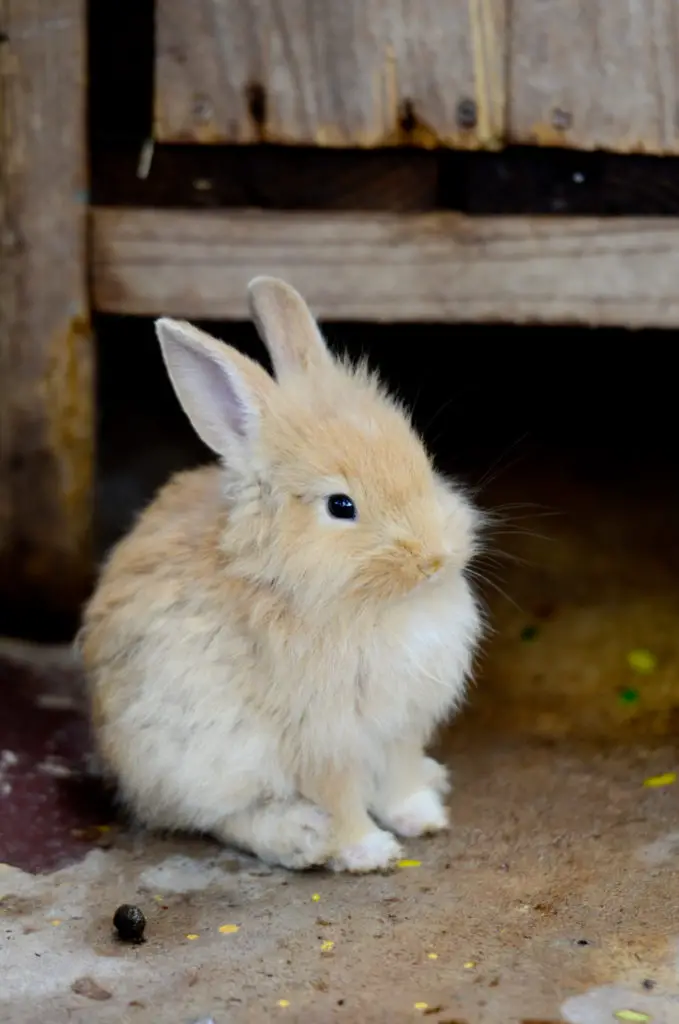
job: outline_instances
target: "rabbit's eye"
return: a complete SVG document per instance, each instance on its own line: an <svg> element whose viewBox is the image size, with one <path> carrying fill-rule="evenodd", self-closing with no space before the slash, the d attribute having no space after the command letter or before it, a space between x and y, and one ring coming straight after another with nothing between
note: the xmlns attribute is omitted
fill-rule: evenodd
<svg viewBox="0 0 679 1024"><path fill-rule="evenodd" d="M354 520L357 516L357 509L352 499L348 496L344 494L333 494L327 498L327 509L328 513L331 517L339 519Z"/></svg>

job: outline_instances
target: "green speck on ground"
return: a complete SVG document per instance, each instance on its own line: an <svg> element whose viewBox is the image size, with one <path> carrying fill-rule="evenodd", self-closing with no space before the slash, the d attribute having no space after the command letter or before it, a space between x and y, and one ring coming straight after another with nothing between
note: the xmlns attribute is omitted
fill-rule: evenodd
<svg viewBox="0 0 679 1024"><path fill-rule="evenodd" d="M620 699L623 703L630 704L637 702L639 699L639 692L634 689L628 688L621 691L620 695Z"/></svg>
<svg viewBox="0 0 679 1024"><path fill-rule="evenodd" d="M539 630L537 626L533 625L528 625L522 629L520 637L523 642L530 642L536 639L539 634Z"/></svg>

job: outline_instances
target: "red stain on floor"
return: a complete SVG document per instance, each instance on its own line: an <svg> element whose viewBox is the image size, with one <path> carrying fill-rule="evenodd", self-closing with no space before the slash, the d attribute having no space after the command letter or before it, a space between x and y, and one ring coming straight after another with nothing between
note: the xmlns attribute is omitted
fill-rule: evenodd
<svg viewBox="0 0 679 1024"><path fill-rule="evenodd" d="M0 861L31 872L51 871L78 861L101 839L102 831L96 827L110 823L114 814L110 796L88 770L88 758L91 748L85 715L69 700L68 693L77 693L77 680L34 672L0 659Z"/></svg>

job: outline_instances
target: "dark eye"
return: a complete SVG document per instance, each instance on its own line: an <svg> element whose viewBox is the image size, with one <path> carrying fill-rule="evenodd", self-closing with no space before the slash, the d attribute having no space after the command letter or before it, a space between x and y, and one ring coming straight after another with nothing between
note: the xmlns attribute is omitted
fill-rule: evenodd
<svg viewBox="0 0 679 1024"><path fill-rule="evenodd" d="M344 494L333 494L327 498L327 511L332 518L351 520L356 519L357 515L357 509L352 499L348 496Z"/></svg>

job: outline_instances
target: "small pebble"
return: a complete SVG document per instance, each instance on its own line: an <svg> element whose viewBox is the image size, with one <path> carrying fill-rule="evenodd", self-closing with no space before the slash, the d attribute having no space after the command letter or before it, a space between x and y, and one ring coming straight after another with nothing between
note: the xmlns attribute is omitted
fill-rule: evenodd
<svg viewBox="0 0 679 1024"><path fill-rule="evenodd" d="M125 942L140 943L144 941L144 932L146 924L145 916L140 908L134 905L122 904L116 911L113 918L113 924L121 940Z"/></svg>
<svg viewBox="0 0 679 1024"><path fill-rule="evenodd" d="M71 990L76 994L88 999L95 1001L106 1001L112 997L112 993L102 987L90 977L86 976L75 980L71 986Z"/></svg>

